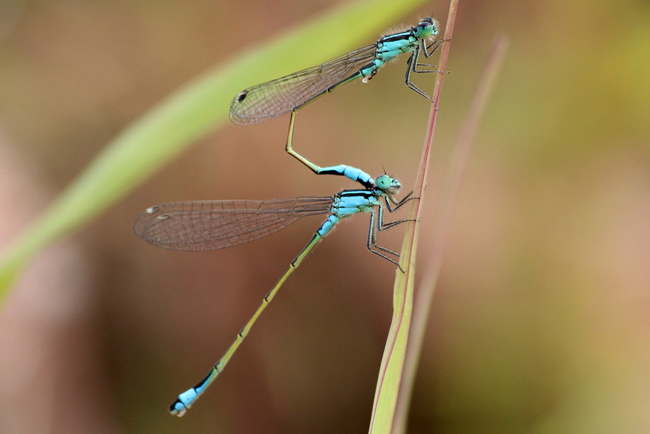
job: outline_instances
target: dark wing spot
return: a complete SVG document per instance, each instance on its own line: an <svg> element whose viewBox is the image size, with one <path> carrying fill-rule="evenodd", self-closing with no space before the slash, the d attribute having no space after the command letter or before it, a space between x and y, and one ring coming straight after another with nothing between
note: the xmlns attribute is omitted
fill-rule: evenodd
<svg viewBox="0 0 650 434"><path fill-rule="evenodd" d="M247 96L248 92L248 90L243 90L245 91L240 92L237 97L237 102L241 103L242 102L244 101Z"/></svg>

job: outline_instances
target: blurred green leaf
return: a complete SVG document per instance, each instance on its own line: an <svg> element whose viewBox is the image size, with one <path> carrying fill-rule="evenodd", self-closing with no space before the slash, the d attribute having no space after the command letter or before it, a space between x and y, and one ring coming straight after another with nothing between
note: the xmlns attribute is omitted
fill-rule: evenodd
<svg viewBox="0 0 650 434"><path fill-rule="evenodd" d="M4 299L8 289L34 255L51 243L91 221L197 139L226 122L231 99L246 86L266 81L327 60L358 46L406 13L425 3L425 0L373 0L341 5L330 10L313 20L289 30L270 42L248 51L191 82L124 130L52 204L49 208L17 241L6 253L0 265L0 301Z"/></svg>

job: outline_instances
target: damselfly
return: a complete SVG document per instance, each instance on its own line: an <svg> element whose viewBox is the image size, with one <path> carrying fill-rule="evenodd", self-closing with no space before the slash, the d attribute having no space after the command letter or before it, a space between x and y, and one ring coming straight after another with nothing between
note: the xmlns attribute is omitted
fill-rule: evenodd
<svg viewBox="0 0 650 434"><path fill-rule="evenodd" d="M418 67L430 67L435 65L419 63L420 51L427 58L438 48L443 40L434 40L428 47L426 43L427 39L438 34L438 22L431 17L426 17L416 26L412 26L408 30L384 36L374 44L348 53L323 64L245 89L233 99L230 109L230 119L235 123L241 125L249 125L267 121L293 111L297 110L338 87L361 77L364 83L369 81L383 65L403 53L412 53L408 60L405 82L408 87L431 101L431 97L410 81L411 73L431 73L440 71L418 69Z"/></svg>
<svg viewBox="0 0 650 434"><path fill-rule="evenodd" d="M407 221L403 219L384 223L384 209L393 212L412 199L410 194L399 202L393 197L401 187L399 181L383 173L375 180L362 170L344 165L321 168L314 165L316 173L344 176L361 184L364 188L353 190L344 190L330 197L300 197L262 201L242 200L177 202L151 206L137 218L134 227L136 234L153 245L170 249L186 251L199 251L224 248L249 242L271 234L303 217L327 214L327 217L308 243L293 261L277 283L264 298L260 306L238 334L235 340L222 357L211 369L207 376L192 388L180 394L169 408L170 413L179 417L185 413L223 370L258 318L289 276L316 245L342 219L358 213L367 212L371 214L367 244L368 250L397 265L396 261L387 255L397 258L398 254L376 244L376 233Z"/></svg>

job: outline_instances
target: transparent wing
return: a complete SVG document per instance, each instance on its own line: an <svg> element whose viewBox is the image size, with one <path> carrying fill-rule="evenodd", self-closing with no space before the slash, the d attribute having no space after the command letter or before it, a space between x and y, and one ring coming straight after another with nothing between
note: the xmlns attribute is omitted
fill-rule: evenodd
<svg viewBox="0 0 650 434"><path fill-rule="evenodd" d="M168 249L187 251L199 251L219 249L249 242L271 234L306 216L328 214L334 197L296 197L263 201L238 200L230 201L195 201L166 203L149 208L136 219L134 226L136 234L151 244Z"/></svg>
<svg viewBox="0 0 650 434"><path fill-rule="evenodd" d="M320 94L330 87L346 79L351 72L355 72L374 58L376 45L372 45L350 52L318 66L309 68L280 78L251 87L239 93L232 101L230 111L230 118L235 124L248 125L264 122L273 119L289 112Z"/></svg>

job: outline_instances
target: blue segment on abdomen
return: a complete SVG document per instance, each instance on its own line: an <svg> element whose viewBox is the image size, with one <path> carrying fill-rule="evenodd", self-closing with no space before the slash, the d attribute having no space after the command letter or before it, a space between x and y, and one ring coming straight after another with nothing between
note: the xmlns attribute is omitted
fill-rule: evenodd
<svg viewBox="0 0 650 434"><path fill-rule="evenodd" d="M375 73L385 62L381 59L374 59L372 63L366 66L365 68L361 69L361 74L365 77L369 76Z"/></svg>
<svg viewBox="0 0 650 434"><path fill-rule="evenodd" d="M345 165L337 165L339 166L334 166L322 168L319 172L319 174L337 174L342 175L347 177L353 181L361 183L364 187L369 188L374 187L374 179L369 175L361 170L357 168Z"/></svg>
<svg viewBox="0 0 650 434"><path fill-rule="evenodd" d="M196 392L195 389L190 389L185 392L179 395L178 400L186 406L189 407L191 403L195 400L199 393Z"/></svg>
<svg viewBox="0 0 650 434"><path fill-rule="evenodd" d="M340 217L336 215L332 214L327 218L327 219L321 226L317 231L317 234L321 236L321 237L326 235L336 224L339 220L340 222Z"/></svg>

